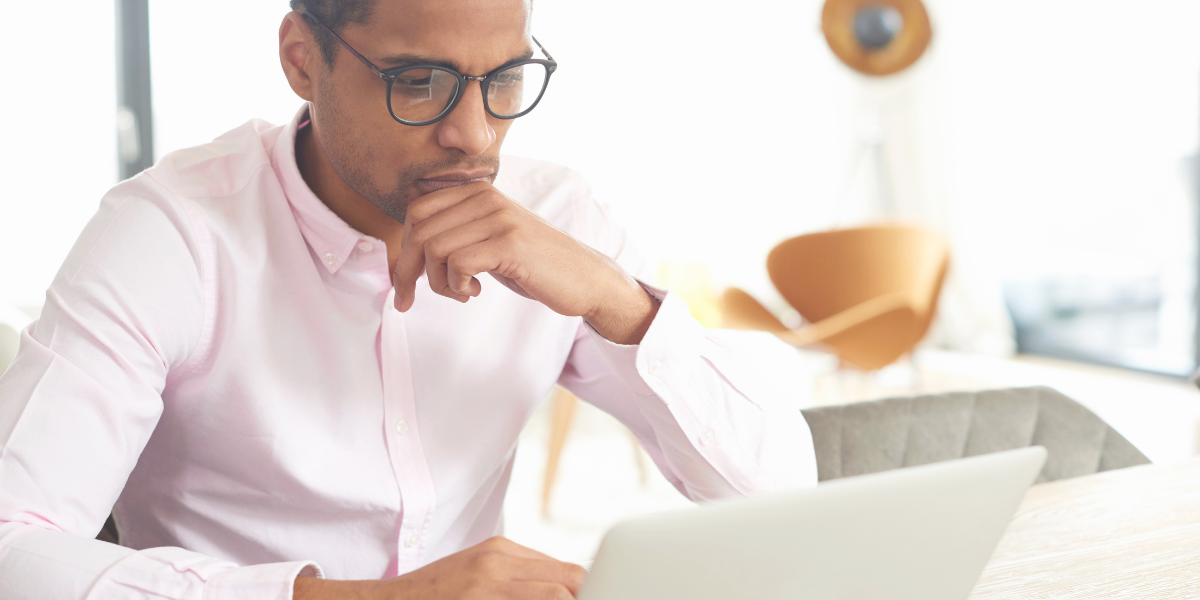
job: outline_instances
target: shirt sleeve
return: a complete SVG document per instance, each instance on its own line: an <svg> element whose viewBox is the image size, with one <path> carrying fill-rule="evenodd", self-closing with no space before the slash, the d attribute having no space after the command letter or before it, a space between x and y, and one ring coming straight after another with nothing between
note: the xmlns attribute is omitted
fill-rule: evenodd
<svg viewBox="0 0 1200 600"><path fill-rule="evenodd" d="M685 303L673 294L642 284L662 305L640 345L624 346L605 339L584 322L580 327L559 384L617 418L636 435L667 479L689 498L697 501L817 485L817 471L811 433L798 407L802 395L794 374L805 372L795 351L769 333L707 329L692 317ZM614 224L606 209L590 198L580 206L575 225L576 234L643 280L648 279L644 262L633 249L624 230Z"/></svg>
<svg viewBox="0 0 1200 600"><path fill-rule="evenodd" d="M204 267L205 238L198 234L188 213L143 175L114 188L78 240L49 289L41 318L23 331L17 357L0 379L0 597L6 600L83 599L135 599L214 600L219 598L288 599L297 573L320 574L315 564L302 562L244 567L177 548L157 548L137 551L92 539L100 530L163 412L161 395L170 372L188 368L204 336L207 303L212 294Z"/></svg>

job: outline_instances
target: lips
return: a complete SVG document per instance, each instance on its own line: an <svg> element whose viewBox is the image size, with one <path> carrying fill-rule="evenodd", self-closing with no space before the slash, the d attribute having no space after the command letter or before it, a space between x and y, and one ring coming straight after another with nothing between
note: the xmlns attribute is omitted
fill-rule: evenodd
<svg viewBox="0 0 1200 600"><path fill-rule="evenodd" d="M483 181L490 182L494 177L494 171L476 171L472 172L458 172L440 175L434 177L424 178L417 180L416 185L422 192L427 193L438 190Z"/></svg>

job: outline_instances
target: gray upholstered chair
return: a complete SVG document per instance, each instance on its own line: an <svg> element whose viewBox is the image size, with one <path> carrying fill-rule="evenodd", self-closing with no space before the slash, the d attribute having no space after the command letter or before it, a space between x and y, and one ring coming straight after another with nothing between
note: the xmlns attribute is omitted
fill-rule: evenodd
<svg viewBox="0 0 1200 600"><path fill-rule="evenodd" d="M961 392L898 398L806 409L802 411L812 431L820 481L907 467L1035 445L1045 446L1049 455L1037 483L1149 463L1142 453L1092 412L1055 390L1044 386L972 392Z"/></svg>

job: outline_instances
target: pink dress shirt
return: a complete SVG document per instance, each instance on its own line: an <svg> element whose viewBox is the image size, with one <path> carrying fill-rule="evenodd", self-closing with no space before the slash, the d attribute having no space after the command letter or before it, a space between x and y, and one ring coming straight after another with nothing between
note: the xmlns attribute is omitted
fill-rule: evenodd
<svg viewBox="0 0 1200 600"><path fill-rule="evenodd" d="M109 192L52 283L41 318L23 332L18 356L0 382L0 597L6 600L167 598L180 600L287 599L298 573L342 579L382 578L404 573L501 533L502 506L519 433L552 384L559 383L618 418L635 433L664 475L689 498L703 500L816 484L811 435L779 373L763 360L791 350L765 334L707 331L673 295L649 287L662 306L640 346L620 346L601 337L578 318L563 317L483 276L483 293L465 305L433 294L423 279L409 313L395 312L384 243L351 229L308 189L295 163L294 140L304 109L284 128L254 120L203 146L182 150ZM496 187L578 239L611 256L636 276L645 270L626 237L576 173L549 163L505 156ZM122 547L93 540L111 510L120 528Z"/></svg>

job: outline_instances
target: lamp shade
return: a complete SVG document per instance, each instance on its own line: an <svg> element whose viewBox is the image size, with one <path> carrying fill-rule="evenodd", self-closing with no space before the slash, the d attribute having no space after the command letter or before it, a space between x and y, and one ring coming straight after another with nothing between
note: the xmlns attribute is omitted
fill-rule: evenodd
<svg viewBox="0 0 1200 600"><path fill-rule="evenodd" d="M896 73L915 63L928 47L932 34L928 13L920 0L827 0L822 11L822 30L832 51L846 65L863 74L874 76L883 76Z"/></svg>

